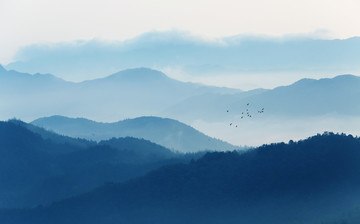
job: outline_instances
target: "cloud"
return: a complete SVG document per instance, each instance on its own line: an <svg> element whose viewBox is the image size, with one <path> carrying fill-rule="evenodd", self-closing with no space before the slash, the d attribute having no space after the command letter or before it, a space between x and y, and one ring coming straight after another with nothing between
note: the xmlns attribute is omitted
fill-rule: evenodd
<svg viewBox="0 0 360 224"><path fill-rule="evenodd" d="M312 76L322 74L358 73L360 69L358 65L360 58L360 38L351 38L342 40L318 39L319 33L323 36L321 32L306 34L277 37L240 35L221 38L205 39L187 32L175 30L161 32L155 31L149 32L128 40L120 41L106 41L99 39L30 45L23 48L15 55L15 62L8 65L7 68L30 73L51 73L69 81L79 81L102 77L124 69L138 67L147 67L166 71L170 76L183 78L182 81L192 81L213 82L215 77L231 76L248 77L252 75L280 74L296 75ZM212 77L212 81L203 79Z"/></svg>
<svg viewBox="0 0 360 224"><path fill-rule="evenodd" d="M6 63L11 61L13 54L19 47L36 43L70 41L78 39L84 39L89 40L95 38L118 40L125 40L152 30L158 30L162 31L172 29L188 30L192 33L209 38L218 38L235 35L239 33L279 36L289 33L304 33L320 29L331 30L336 38L347 38L353 36L360 35L360 31L356 28L360 21L358 14L359 2L355 0L328 0L324 6L324 0L304 0L300 1L276 0L271 1L265 0L178 0L135 0L131 1L119 0L93 0L89 1L81 0L34 0L30 1L22 0L1 0L0 5L0 34L1 38L0 47L0 63Z"/></svg>

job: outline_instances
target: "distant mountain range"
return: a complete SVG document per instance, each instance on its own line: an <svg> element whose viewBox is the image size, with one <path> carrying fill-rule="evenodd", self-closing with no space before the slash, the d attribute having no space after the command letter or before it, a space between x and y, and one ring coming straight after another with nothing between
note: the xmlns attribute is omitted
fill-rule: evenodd
<svg viewBox="0 0 360 224"><path fill-rule="evenodd" d="M101 77L105 74L109 74L129 68L143 66L155 69L178 70L196 77L223 74L221 75L234 74L238 75L259 74L275 74L279 73L294 74L303 74L309 77L315 73L326 74L340 74L352 72L360 72L358 64L360 60L360 38L338 39L329 40L319 39L310 36L276 37L262 37L241 35L222 38L214 41L204 40L179 32L149 32L133 39L122 41L104 42L97 40L65 42L45 45L37 44L24 47L14 57L15 61L5 67L9 69L13 69L24 72L35 73L39 72L46 73L51 73L68 80L82 80Z"/></svg>
<svg viewBox="0 0 360 224"><path fill-rule="evenodd" d="M88 119L104 122L112 122L132 118L148 116L164 117L174 119L189 125L204 133L237 145L259 145L266 142L287 141L292 138L299 139L324 131L359 133L359 122L360 106L356 103L360 95L360 86L359 77L351 75L343 75L332 78L316 79L303 79L291 85L279 87L270 90L260 89L245 91L180 82L169 78L163 73L145 68L122 71L102 79L92 80L79 83L68 82L51 75L33 75L0 69L0 119L18 118L29 122L41 117L47 117L55 115L70 117L84 117ZM255 133L262 138L254 138ZM265 112L259 114L263 107Z"/></svg>
<svg viewBox="0 0 360 224"><path fill-rule="evenodd" d="M150 172L144 176L121 183L109 183L92 191L57 202L49 206L23 210L0 210L0 222L5 223L21 224L64 223L72 224L79 223L103 223L107 224L124 223L192 224L219 223L235 224L240 223L254 223L258 224L273 223L281 224L320 223L356 223L356 216L348 220L343 214L359 206L360 190L360 178L358 174L360 169L360 139L343 134L339 135L331 133L325 133L297 142L282 143L267 145L242 153L234 152L221 152L208 153L199 159L186 163L166 166ZM332 219L340 222L330 222Z"/></svg>
<svg viewBox="0 0 360 224"><path fill-rule="evenodd" d="M18 120L11 120L7 122L0 122L0 208L8 208L31 207L49 204L56 200L62 199L89 191L102 185L107 182L120 182L143 175L148 172L164 165L180 163L195 159L202 155L201 153L183 154L175 153L164 147L143 139L129 138L114 138L96 143L96 142L62 136Z"/></svg>
<svg viewBox="0 0 360 224"><path fill-rule="evenodd" d="M51 75L43 75L37 74L33 75L11 71L0 68L0 95L1 105L0 118L5 119L16 117L25 120L33 120L37 118L57 114L74 117L87 117L95 120L110 121L141 116L156 115L161 111L191 96L207 93L234 93L241 92L240 90L207 86L191 83L180 82L169 78L164 74L157 71L144 68L126 70L101 79L87 81L79 83L66 82Z"/></svg>
<svg viewBox="0 0 360 224"><path fill-rule="evenodd" d="M360 113L360 105L354 103L360 96L360 78L352 75L343 75L330 79L315 80L311 79L303 79L291 85L268 90L260 89L243 92L239 90L207 86L191 83L180 82L169 78L161 72L143 68L126 70L101 79L87 81L79 83L67 82L51 75L33 75L11 71L0 68L0 89L1 107L0 116L4 119L15 117L27 120L33 120L40 117L45 117L57 114L72 117L86 117L94 120L109 121L144 116L156 116L173 118L190 124L197 120L218 121L225 121L230 118L239 117L245 109L250 109L254 115L260 109L265 108L266 112L264 115L275 116L316 116L329 114L344 115L355 115ZM248 102L250 107L246 108Z"/></svg>
<svg viewBox="0 0 360 224"><path fill-rule="evenodd" d="M53 117L40 118L31 122L31 124L53 131L59 134L73 137L99 141L102 140L106 140L115 137L133 137L146 139L170 149L181 152L194 152L210 150L224 151L241 149L240 147L232 145L223 141L207 136L191 127L175 120L156 117L141 117L133 119L129 119L112 123L104 123L96 122L82 118L69 118L61 116L51 116Z"/></svg>
<svg viewBox="0 0 360 224"><path fill-rule="evenodd" d="M263 90L261 89L234 94L205 94L191 97L176 105L167 109L162 115L185 121L189 123L195 120L222 121L231 117L239 119L245 111L245 118L248 111L255 116L259 116L258 111L264 108L266 112L260 116L301 117L328 115L345 115L352 116L360 114L360 105L356 103L356 99L360 97L360 77L349 75L342 75L331 79L327 78L318 80L310 79L303 79L289 86L284 86L269 90ZM227 114L225 108L230 111Z"/></svg>

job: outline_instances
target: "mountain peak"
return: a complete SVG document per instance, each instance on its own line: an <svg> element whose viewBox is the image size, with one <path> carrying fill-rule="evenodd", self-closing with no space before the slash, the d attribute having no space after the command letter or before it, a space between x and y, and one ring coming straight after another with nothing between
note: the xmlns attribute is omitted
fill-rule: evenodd
<svg viewBox="0 0 360 224"><path fill-rule="evenodd" d="M304 78L292 84L291 86L300 86L313 84L334 82L338 84L349 83L355 82L360 80L360 77L354 75L348 74L342 74L344 75L339 75L332 78L322 78L317 80L317 79Z"/></svg>
<svg viewBox="0 0 360 224"><path fill-rule="evenodd" d="M350 81L355 80L359 80L360 78L359 76L357 76L350 74L342 74L344 75L339 75L333 78L335 80L348 80Z"/></svg>
<svg viewBox="0 0 360 224"><path fill-rule="evenodd" d="M62 124L66 125L71 123L74 122L79 122L83 124L94 123L96 122L83 118L71 118L59 115L52 115L54 116L38 118L31 123L42 126L41 125L44 123L49 123L53 125L56 124Z"/></svg>
<svg viewBox="0 0 360 224"><path fill-rule="evenodd" d="M143 68L136 68L124 70L111 75L105 78L106 79L119 79L127 81L144 81L161 80L169 78L163 73L159 71L147 68L141 67Z"/></svg>
<svg viewBox="0 0 360 224"><path fill-rule="evenodd" d="M155 143L180 152L195 152L207 150L220 150L218 151L239 149L239 147L230 144L207 136L190 126L173 119L150 116L146 116L129 119L111 123L103 123L97 122L83 118L70 118L56 115L51 117L40 118L30 123L32 124L56 132L62 135L88 139L97 141L128 136L148 140Z"/></svg>

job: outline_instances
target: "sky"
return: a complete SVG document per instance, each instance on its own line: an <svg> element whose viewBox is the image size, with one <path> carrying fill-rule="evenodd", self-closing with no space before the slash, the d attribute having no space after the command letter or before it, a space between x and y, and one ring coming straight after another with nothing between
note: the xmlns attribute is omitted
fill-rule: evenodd
<svg viewBox="0 0 360 224"><path fill-rule="evenodd" d="M52 43L76 40L87 40L95 38L106 40L126 40L150 31L183 30L205 39L214 39L222 37L243 34L274 36L305 34L310 34L322 38L348 38L354 36L360 36L360 30L358 26L360 22L360 1L356 0L207 0L108 0L31 0L0 0L0 63L5 65L11 62L17 50L24 46L39 43Z"/></svg>

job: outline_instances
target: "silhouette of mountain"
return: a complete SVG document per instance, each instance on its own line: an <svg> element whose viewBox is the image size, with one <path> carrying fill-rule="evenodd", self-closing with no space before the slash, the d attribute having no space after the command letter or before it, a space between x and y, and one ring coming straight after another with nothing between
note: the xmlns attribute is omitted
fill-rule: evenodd
<svg viewBox="0 0 360 224"><path fill-rule="evenodd" d="M47 117L56 114L69 117L85 117L89 119L105 122L112 122L129 118L148 116L168 117L188 124L205 133L238 145L258 145L275 141L286 141L291 138L300 139L304 137L328 130L339 132L357 133L359 129L357 124L360 120L354 121L360 110L360 106L355 103L360 95L358 77L349 75L340 76L330 79L311 80L306 79L290 85L268 90L261 89L243 92L231 89L215 88L189 83L183 83L164 77L163 73L143 68L126 70L107 78L79 83L72 83L59 80L36 85L28 81L0 82L0 99L1 105L0 118L7 119L15 117L27 121L31 121L40 117ZM241 113L245 110L247 103L251 103L249 108L252 118L241 119ZM38 84L37 80L48 80L41 75L36 78L28 74L24 80L31 79ZM154 81L141 81L145 77L152 77ZM11 72L7 72L0 77L8 77ZM260 114L256 113L263 108L265 112ZM258 140L251 135L262 136ZM128 79L137 73L131 81ZM235 124L230 128L228 127L230 123Z"/></svg>
<svg viewBox="0 0 360 224"><path fill-rule="evenodd" d="M252 102L264 105L268 110L269 112L278 114L291 116L331 114L331 113L347 115L352 115L360 113L360 106L355 104L354 105L354 100L360 96L360 77L349 75L342 75L331 79L322 79L318 80L306 79L301 80L289 86L279 87L267 92L255 96L251 96L248 100L252 100Z"/></svg>
<svg viewBox="0 0 360 224"><path fill-rule="evenodd" d="M214 41L206 41L199 38L195 38L180 32L149 32L133 39L121 42L103 42L96 40L40 45L32 45L25 47L18 52L13 63L6 66L7 68L32 73L39 72L56 74L68 79L80 78L85 79L101 77L104 73L108 74L131 67L168 68L181 70L196 76L219 74L246 74L291 73L311 75L315 73L334 73L359 72L358 63L360 59L360 37L355 38L326 40L303 36L283 37L260 37L243 35L221 38Z"/></svg>
<svg viewBox="0 0 360 224"><path fill-rule="evenodd" d="M239 117L245 109L247 103L251 102L251 110L256 112L262 108L266 109L265 117L266 116L297 117L295 118L310 116L331 115L356 115L360 113L360 105L356 104L356 99L360 97L360 77L351 75L341 75L330 79L326 78L317 80L311 79L303 79L289 86L284 86L269 90L258 90L235 94L207 94L190 97L182 102L163 111L162 116L167 116L191 123L192 121L200 119L211 121L219 121L228 119L230 117ZM231 113L225 113L223 112L230 107Z"/></svg>
<svg viewBox="0 0 360 224"><path fill-rule="evenodd" d="M0 89L2 105L2 111L1 116L5 119L15 117L27 120L33 120L39 117L44 117L54 114L59 114L72 117L85 117L96 120L109 121L150 115L164 117L170 117L190 124L197 120L220 121L225 121L231 116L239 116L245 104L251 102L253 109L266 108L264 115L285 116L315 116L327 114L344 115L357 115L360 111L360 106L354 103L359 96L360 87L359 77L350 75L344 75L329 79L314 80L310 79L303 79L291 85L268 90L261 89L243 92L232 89L205 86L197 84L180 82L169 78L163 73L145 68L125 70L102 79L91 80L80 83L67 82L50 75L32 75L1 69L0 74ZM230 107L232 112L224 115L222 112ZM343 91L334 91L341 88Z"/></svg>
<svg viewBox="0 0 360 224"><path fill-rule="evenodd" d="M175 120L156 117L141 117L133 119L129 119L113 123L102 123L96 122L82 118L70 118L59 116L51 116L53 117L40 118L30 123L55 132L64 135L98 141L109 139L113 137L124 137L128 136L146 139L174 150L182 152L194 152L208 150L220 150L218 151L241 149L239 147L205 135L191 127Z"/></svg>
<svg viewBox="0 0 360 224"><path fill-rule="evenodd" d="M18 72L13 70L7 71L0 64L0 89L1 93L8 94L6 93L13 94L23 94L24 92L28 93L31 91L39 92L44 91L48 91L48 90L69 85L72 84L50 74L41 74L37 73L32 75L25 73Z"/></svg>
<svg viewBox="0 0 360 224"><path fill-rule="evenodd" d="M106 182L121 182L144 174L163 165L176 163L198 157L202 154L183 155L174 153L164 147L143 139L128 138L115 138L99 143L57 135L35 126L16 120L12 120L8 122L0 122L0 208L6 208L36 206L40 204L46 204L91 190L102 185Z"/></svg>
<svg viewBox="0 0 360 224"><path fill-rule="evenodd" d="M166 80L170 82L172 81L176 82L176 81L169 78L163 73L155 70L150 70L146 68L140 68L136 69L133 69L121 71L117 73L111 75L102 79L96 79L98 80L102 80L108 82L118 81L137 82L143 82L147 83L151 82L162 81Z"/></svg>
<svg viewBox="0 0 360 224"><path fill-rule="evenodd" d="M330 217L336 216L358 204L360 195L360 178L358 174L360 167L360 139L343 134L323 133L298 142L291 141L287 144L282 143L266 145L243 153L233 152L217 152L209 153L196 161L185 164L169 165L151 172L144 176L120 184L108 184L93 191L58 202L46 207L29 210L1 210L0 215L1 222L21 224L42 223L104 223L108 224L117 223L249 223L261 224L266 223L286 224L291 223L320 223Z"/></svg>
<svg viewBox="0 0 360 224"><path fill-rule="evenodd" d="M0 98L3 107L1 115L4 119L8 119L14 116L23 120L30 120L54 114L60 114L73 117L84 116L98 120L109 121L139 116L156 115L162 110L193 95L203 94L208 92L231 93L242 92L239 90L206 86L198 84L181 82L169 78L164 74L154 70L143 68L125 70L101 79L85 81L80 83L73 83L62 80L50 75L33 75L12 71L0 70Z"/></svg>
<svg viewBox="0 0 360 224"><path fill-rule="evenodd" d="M94 86L98 88L102 85L113 85L124 88L128 90L132 90L135 92L142 90L149 94L146 90L150 89L152 94L159 92L159 97L165 97L165 93L172 93L172 96L175 100L177 96L182 99L188 98L186 97L190 96L209 92L224 93L237 93L242 91L237 89L209 86L188 82L183 82L172 79L167 76L163 73L159 71L146 68L136 68L132 69L128 69L124 70L103 78L85 81L80 83L82 87L90 86Z"/></svg>
<svg viewBox="0 0 360 224"><path fill-rule="evenodd" d="M96 142L79 138L73 138L66 136L57 134L54 132L46 130L45 129L29 123L26 123L20 120L12 119L7 121L9 122L26 128L32 132L37 134L41 136L42 138L46 140L50 140L55 143L62 144L67 144L81 147L85 149L86 148L96 146Z"/></svg>

